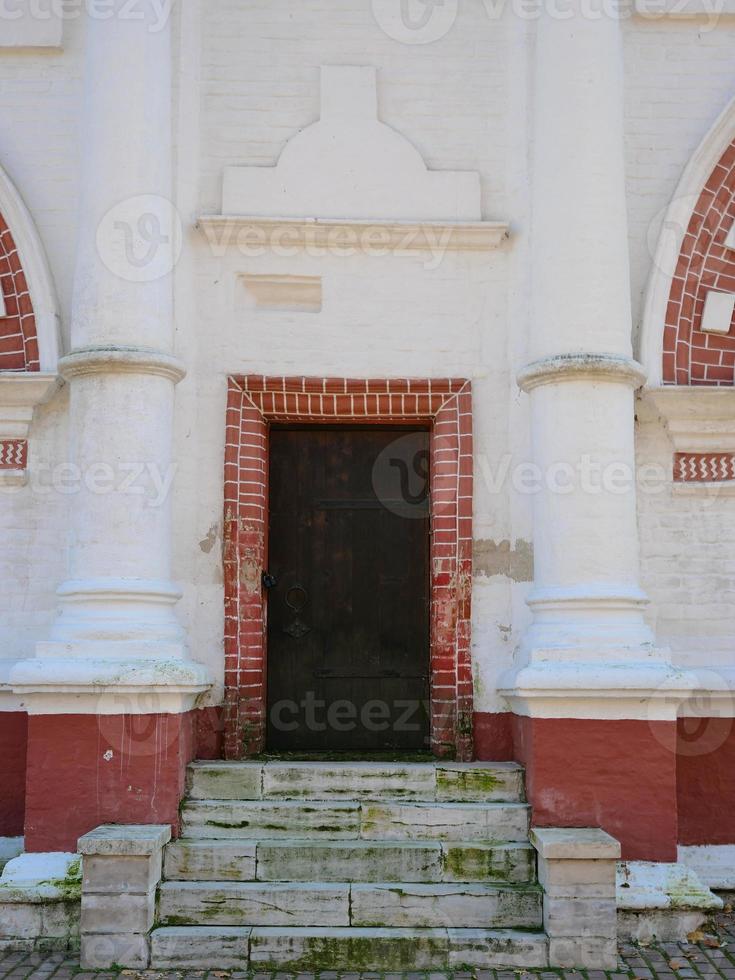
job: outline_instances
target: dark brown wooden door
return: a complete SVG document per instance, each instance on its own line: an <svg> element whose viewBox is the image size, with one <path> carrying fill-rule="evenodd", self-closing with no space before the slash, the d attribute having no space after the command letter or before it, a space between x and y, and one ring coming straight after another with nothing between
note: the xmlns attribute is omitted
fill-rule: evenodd
<svg viewBox="0 0 735 980"><path fill-rule="evenodd" d="M270 434L270 475L269 572L278 583L268 590L268 749L281 751L426 749L428 745L429 617L429 568L428 432L402 429L274 428Z"/></svg>

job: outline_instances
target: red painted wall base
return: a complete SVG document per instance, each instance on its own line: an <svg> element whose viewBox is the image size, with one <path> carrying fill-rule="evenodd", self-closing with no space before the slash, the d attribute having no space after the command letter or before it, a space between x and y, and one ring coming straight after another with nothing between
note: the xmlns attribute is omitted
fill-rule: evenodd
<svg viewBox="0 0 735 980"><path fill-rule="evenodd" d="M475 712L473 718L474 758L479 761L515 761L513 738L513 715L509 712L496 713L482 712Z"/></svg>
<svg viewBox="0 0 735 980"><path fill-rule="evenodd" d="M679 843L686 845L713 844L735 844L735 734L735 718L679 718L677 725L677 791L679 822Z"/></svg>
<svg viewBox="0 0 735 980"><path fill-rule="evenodd" d="M104 823L170 823L175 834L178 830L180 800L184 793L185 768L195 753L194 711L185 714L99 716L91 715L42 715L29 717L26 783L25 844L27 852L76 851L78 837Z"/></svg>
<svg viewBox="0 0 735 980"><path fill-rule="evenodd" d="M533 824L537 826L601 827L621 842L623 860L675 861L677 852L676 727L674 722L630 720L554 719L514 716L514 738L516 757L525 767L528 799L533 807Z"/></svg>
<svg viewBox="0 0 735 980"><path fill-rule="evenodd" d="M27 736L27 715L23 712L0 712L0 836L16 837L23 834L25 802L26 746Z"/></svg>

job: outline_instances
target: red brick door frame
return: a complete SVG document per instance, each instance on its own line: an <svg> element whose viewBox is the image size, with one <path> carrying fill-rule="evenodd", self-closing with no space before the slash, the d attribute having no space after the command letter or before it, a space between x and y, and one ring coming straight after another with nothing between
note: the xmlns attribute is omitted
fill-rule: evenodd
<svg viewBox="0 0 735 980"><path fill-rule="evenodd" d="M431 630L430 653L431 748L435 755L471 759L473 694L470 647L471 635L472 525L473 464L471 383L464 379L399 379L381 380L251 376L228 378L224 487L225 697L225 758L237 759L262 751L265 743L267 647L267 596L260 581L267 562L269 428L271 423L356 424L426 424L430 426L431 542Z"/></svg>

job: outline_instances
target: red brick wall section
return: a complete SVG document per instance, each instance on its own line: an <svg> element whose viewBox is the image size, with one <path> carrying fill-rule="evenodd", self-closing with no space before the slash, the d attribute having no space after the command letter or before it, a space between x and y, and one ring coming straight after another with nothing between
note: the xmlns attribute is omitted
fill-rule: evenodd
<svg viewBox="0 0 735 980"><path fill-rule="evenodd" d="M28 719L28 741L26 779L25 846L31 852L60 851L75 852L78 838L103 823L135 824L170 823L175 836L179 828L179 802L184 794L186 766L195 754L194 711L182 714L118 715L31 715Z"/></svg>
<svg viewBox="0 0 735 980"><path fill-rule="evenodd" d="M22 836L23 832L25 805L26 753L27 733L27 716L25 712L0 712L0 837L11 837Z"/></svg>
<svg viewBox="0 0 735 980"><path fill-rule="evenodd" d="M725 239L735 220L735 139L723 154L706 183L693 212L683 240L671 287L665 322L663 349L663 379L665 384L701 386L731 386L735 384L735 321L727 335L704 334L700 328L706 293L712 289L724 292L735 292L735 250L726 248Z"/></svg>
<svg viewBox="0 0 735 980"><path fill-rule="evenodd" d="M229 379L225 465L224 563L225 579L225 756L232 759L262 751L264 744L266 699L266 601L260 580L267 559L268 493L268 430L270 422L371 424L427 422L431 424L432 575L431 588L431 697L432 747L436 754L472 758L472 681L470 651L470 615L472 560L472 412L470 383L462 379L415 380L411 379L378 380L249 376Z"/></svg>
<svg viewBox="0 0 735 980"><path fill-rule="evenodd" d="M34 312L25 276L13 238L1 214L0 216L0 287L4 300L6 316L0 318L0 371L39 371L40 367Z"/></svg>

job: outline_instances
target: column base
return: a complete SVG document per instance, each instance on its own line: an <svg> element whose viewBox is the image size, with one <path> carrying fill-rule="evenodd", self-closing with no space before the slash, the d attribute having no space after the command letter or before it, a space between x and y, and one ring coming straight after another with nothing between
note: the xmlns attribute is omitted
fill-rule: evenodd
<svg viewBox="0 0 735 980"><path fill-rule="evenodd" d="M199 696L212 685L204 665L175 657L168 659L164 657L124 659L90 659L79 656L43 656L16 662L9 675L9 684L31 714L152 714L179 713L192 710ZM71 648L62 647L67 654Z"/></svg>

